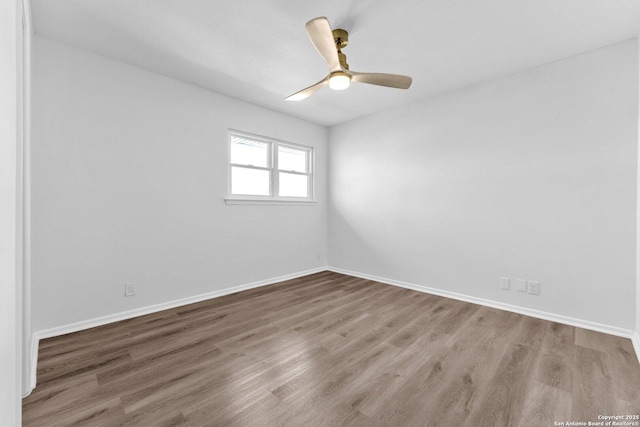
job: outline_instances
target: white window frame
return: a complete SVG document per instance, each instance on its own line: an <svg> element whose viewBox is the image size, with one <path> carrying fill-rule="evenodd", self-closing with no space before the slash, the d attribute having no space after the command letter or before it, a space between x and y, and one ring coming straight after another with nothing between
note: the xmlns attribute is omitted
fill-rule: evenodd
<svg viewBox="0 0 640 427"><path fill-rule="evenodd" d="M227 195L224 201L228 204L285 204L296 205L315 204L314 189L315 185L315 155L313 147L284 141L277 139L249 133L232 129L229 129L228 134L227 149L228 153L227 160L228 169L227 178ZM266 170L270 172L270 181L269 185L270 195L266 196L256 195L246 195L232 194L232 166L251 169ZM233 164L231 161L231 154L232 138L235 136L269 144L269 154L267 167L262 167L239 164ZM299 150L303 150L307 152L307 173L291 171L280 171L278 168L278 147L288 147ZM279 189L279 172L308 176L307 184L308 186L307 192L309 197L293 197L276 195Z"/></svg>

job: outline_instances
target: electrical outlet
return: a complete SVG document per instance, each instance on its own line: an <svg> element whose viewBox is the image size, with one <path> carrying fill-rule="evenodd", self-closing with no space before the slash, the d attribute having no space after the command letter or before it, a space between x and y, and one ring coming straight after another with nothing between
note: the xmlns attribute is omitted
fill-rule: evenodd
<svg viewBox="0 0 640 427"><path fill-rule="evenodd" d="M528 293L532 295L539 295L540 293L540 286L539 282L535 281L527 281L527 283Z"/></svg>
<svg viewBox="0 0 640 427"><path fill-rule="evenodd" d="M500 280L500 288L504 290L509 290L510 288L510 279L505 277L501 277Z"/></svg>
<svg viewBox="0 0 640 427"><path fill-rule="evenodd" d="M516 282L516 288L518 292L527 292L527 283L525 279L517 279Z"/></svg>
<svg viewBox="0 0 640 427"><path fill-rule="evenodd" d="M125 285L125 297L132 296L136 295L135 294L135 287L136 283L134 282L126 282Z"/></svg>

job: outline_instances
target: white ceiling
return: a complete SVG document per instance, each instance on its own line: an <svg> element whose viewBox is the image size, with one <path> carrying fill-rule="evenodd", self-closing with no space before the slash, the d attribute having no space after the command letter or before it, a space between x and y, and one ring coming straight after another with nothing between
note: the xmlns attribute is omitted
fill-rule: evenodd
<svg viewBox="0 0 640 427"><path fill-rule="evenodd" d="M215 91L325 125L332 125L417 100L522 70L638 36L640 28L640 0L258 0L254 1L188 0L32 0L34 28L37 34ZM349 30L350 45L344 49L351 70L363 72L385 72L412 75L414 84L408 91L361 84L338 93L326 87L308 99L298 102L284 102L285 97L322 79L327 73L327 67L307 38L304 23L317 16L326 16L334 27Z"/></svg>

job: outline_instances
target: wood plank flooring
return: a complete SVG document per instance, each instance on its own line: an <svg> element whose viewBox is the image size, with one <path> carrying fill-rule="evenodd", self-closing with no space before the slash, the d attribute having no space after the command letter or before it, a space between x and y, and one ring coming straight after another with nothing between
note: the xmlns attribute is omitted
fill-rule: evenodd
<svg viewBox="0 0 640 427"><path fill-rule="evenodd" d="M36 390L23 401L23 426L336 426L507 426L511 427L554 426L554 422L598 421L598 415L640 415L640 368L630 340L330 272L325 272L42 341L40 345Z"/></svg>

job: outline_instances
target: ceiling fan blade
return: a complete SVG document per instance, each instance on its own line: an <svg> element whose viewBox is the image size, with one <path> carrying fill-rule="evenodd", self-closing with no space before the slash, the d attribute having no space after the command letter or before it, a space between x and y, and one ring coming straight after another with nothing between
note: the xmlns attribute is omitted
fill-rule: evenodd
<svg viewBox="0 0 640 427"><path fill-rule="evenodd" d="M326 17L319 17L306 22L306 30L311 41L314 46L327 63L331 71L337 71L341 70L339 59L335 42L333 36L331 27Z"/></svg>
<svg viewBox="0 0 640 427"><path fill-rule="evenodd" d="M322 80L313 85L308 87L289 96L284 100L289 101L298 101L306 98L310 96L328 83L328 76Z"/></svg>
<svg viewBox="0 0 640 427"><path fill-rule="evenodd" d="M408 89L412 82L412 78L408 76L394 74L378 73L361 73L350 71L346 71L352 76L351 81L354 82L365 83L401 89Z"/></svg>

